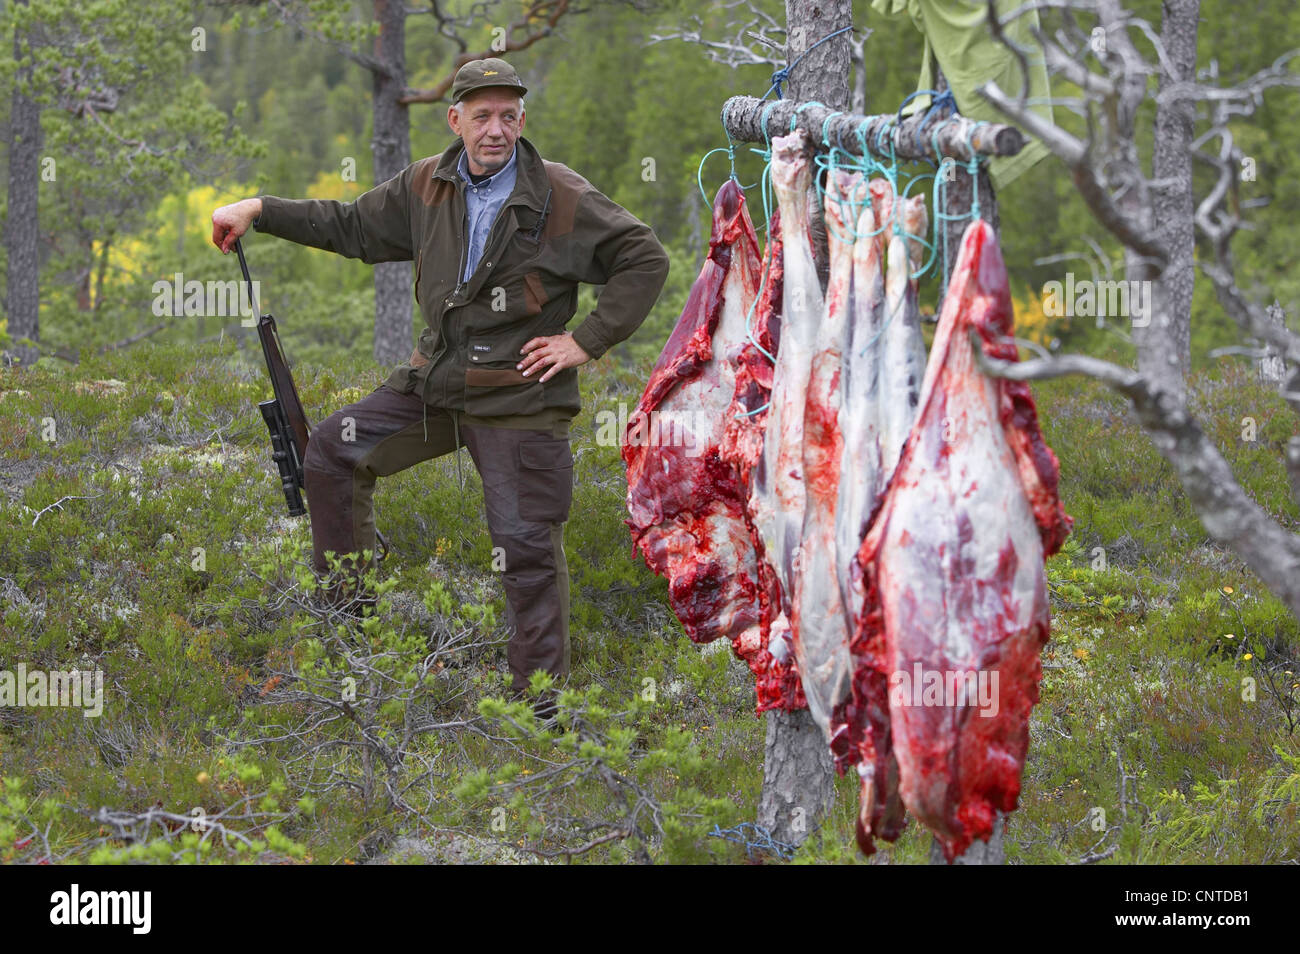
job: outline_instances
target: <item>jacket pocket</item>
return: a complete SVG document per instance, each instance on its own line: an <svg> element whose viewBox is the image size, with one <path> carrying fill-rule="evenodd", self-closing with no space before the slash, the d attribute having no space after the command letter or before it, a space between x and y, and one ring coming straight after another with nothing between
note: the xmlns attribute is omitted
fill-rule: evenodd
<svg viewBox="0 0 1300 954"><path fill-rule="evenodd" d="M519 466L518 498L520 517L525 520L540 522L562 522L568 519L572 500L573 474L573 459L569 440L565 438L524 441L518 444Z"/></svg>
<svg viewBox="0 0 1300 954"><path fill-rule="evenodd" d="M544 387L540 382L540 371L526 376L516 367L521 357L514 342L474 336L468 343L468 366L465 372L464 404L466 413L482 416L537 413L545 407Z"/></svg>
<svg viewBox="0 0 1300 954"><path fill-rule="evenodd" d="M417 255L415 266L414 293L416 303L420 304L420 290L419 292L422 260L422 249Z"/></svg>
<svg viewBox="0 0 1300 954"><path fill-rule="evenodd" d="M413 350L407 363L395 369L384 383L390 388L398 393L407 394L414 392L420 384L425 372L421 370L430 364L430 360L417 345Z"/></svg>
<svg viewBox="0 0 1300 954"><path fill-rule="evenodd" d="M513 371L523 356L518 349L522 341L516 342L494 336L478 336L469 338L467 350L467 362L469 370L480 369L509 369ZM518 381L530 381L519 373Z"/></svg>

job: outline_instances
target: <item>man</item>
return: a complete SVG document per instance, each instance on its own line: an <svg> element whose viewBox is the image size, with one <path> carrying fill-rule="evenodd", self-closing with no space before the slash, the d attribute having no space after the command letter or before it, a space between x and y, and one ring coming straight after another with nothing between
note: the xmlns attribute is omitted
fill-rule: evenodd
<svg viewBox="0 0 1300 954"><path fill-rule="evenodd" d="M482 479L489 530L497 554L505 556L503 578L513 632L507 653L513 688L520 693L538 668L562 678L569 670L568 577L561 538L573 495L569 421L581 409L576 369L632 334L651 309L666 279L669 259L651 229L562 164L544 160L523 133L525 89L513 67L492 57L465 64L455 76L447 122L458 139L444 153L420 160L352 202L257 197L219 208L213 213L213 241L224 253L249 228L368 262L415 260L415 296L427 324L411 357L367 397L334 413L312 431L304 463L316 571L327 573L326 551L355 555L342 585L335 579L332 592L351 593L361 572L356 555L374 549L373 494L376 479L466 446ZM596 308L571 333L564 328L575 314L579 282L605 285Z"/></svg>

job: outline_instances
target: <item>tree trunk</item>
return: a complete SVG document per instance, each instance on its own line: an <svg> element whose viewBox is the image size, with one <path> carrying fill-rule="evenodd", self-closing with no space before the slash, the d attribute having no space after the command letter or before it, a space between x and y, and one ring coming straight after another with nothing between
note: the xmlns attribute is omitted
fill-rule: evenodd
<svg viewBox="0 0 1300 954"><path fill-rule="evenodd" d="M405 8L401 0L374 0L374 14L380 28L375 44L375 57L387 67L387 72L373 72L373 127L372 150L375 184L382 183L401 172L410 162L409 112L398 100L405 89ZM388 365L400 363L410 356L412 345L412 271L410 262L379 263L374 269L375 308L374 357L378 363Z"/></svg>
<svg viewBox="0 0 1300 954"><path fill-rule="evenodd" d="M822 732L806 709L793 712L769 711L767 715L763 788L757 816L757 826L767 830L775 841L793 845L801 844L823 818L834 801L834 773L828 745Z"/></svg>
<svg viewBox="0 0 1300 954"><path fill-rule="evenodd" d="M94 238L83 232L80 244L84 254L84 265L76 272L76 297L78 310L82 312L88 312L92 310L91 291L91 282L95 269L96 259Z"/></svg>
<svg viewBox="0 0 1300 954"><path fill-rule="evenodd" d="M786 0L787 26L787 64L795 64L790 73L786 92L787 98L799 103L813 101L822 103L831 109L847 111L852 107L849 77L852 50L851 33L845 33L819 44L822 39L851 24L851 3L846 0ZM810 234L814 248L814 258L823 290L829 279L829 255L823 207L818 199L815 184L808 197L810 216Z"/></svg>
<svg viewBox="0 0 1300 954"><path fill-rule="evenodd" d="M1195 108L1191 100L1175 100L1157 107L1154 132L1152 201L1158 237L1169 251L1169 261L1152 288L1150 321L1144 327L1134 323L1133 336L1138 352L1138 368L1153 386L1184 398L1186 378L1190 370L1190 311L1195 275L1191 143ZM1161 39L1175 75L1161 74L1159 85L1161 92L1174 83L1194 80L1195 74L1200 0L1164 0Z"/></svg>
<svg viewBox="0 0 1300 954"><path fill-rule="evenodd" d="M14 59L20 66L14 78L10 120L8 203L5 237L8 256L6 306L8 335L15 341L11 351L21 364L31 364L40 354L34 346L21 344L18 339L39 340L39 305L38 204L42 134L40 123L40 106L25 94L31 78L31 65L21 60L21 37L16 31L14 41ZM28 0L16 0L21 5L26 5Z"/></svg>
<svg viewBox="0 0 1300 954"><path fill-rule="evenodd" d="M1006 815L998 811L989 842L974 841L963 854L953 859L952 865L1002 865L1005 860L1003 841ZM941 845L937 839L932 839L928 863L936 865L946 864Z"/></svg>
<svg viewBox="0 0 1300 954"><path fill-rule="evenodd" d="M770 712L767 717L764 780L757 816L759 825L769 829L775 839L791 844L801 844L817 821L825 816L834 801L834 773L827 740L806 710L792 713ZM848 110L850 106L849 82L850 38L846 32L810 50L790 73L786 96L798 102L815 100L835 109ZM846 0L787 0L787 63L792 64L822 38L851 24L851 3ZM818 258L819 266L827 261L823 226ZM815 222L821 223L820 208Z"/></svg>

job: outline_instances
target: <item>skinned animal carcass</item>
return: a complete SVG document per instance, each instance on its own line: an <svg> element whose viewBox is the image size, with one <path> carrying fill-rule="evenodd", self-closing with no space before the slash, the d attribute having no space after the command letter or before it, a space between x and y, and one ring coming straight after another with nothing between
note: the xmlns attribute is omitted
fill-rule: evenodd
<svg viewBox="0 0 1300 954"><path fill-rule="evenodd" d="M1016 361L1007 277L992 227L978 219L967 229L947 293L922 387L918 412L880 506L856 559L865 597L852 646L856 665L851 700L838 712L832 746L838 765L856 764L862 787L857 839L864 852L873 850L872 837L895 838L901 828L903 805L934 833L949 861L992 832L997 813L1015 810L1028 743L1028 723L1041 675L1039 652L1048 638L1050 621L1043 559L1057 551L1072 525L1057 496L1058 461L1043 439L1028 385L985 376L975 362L969 333L975 333L987 357Z"/></svg>

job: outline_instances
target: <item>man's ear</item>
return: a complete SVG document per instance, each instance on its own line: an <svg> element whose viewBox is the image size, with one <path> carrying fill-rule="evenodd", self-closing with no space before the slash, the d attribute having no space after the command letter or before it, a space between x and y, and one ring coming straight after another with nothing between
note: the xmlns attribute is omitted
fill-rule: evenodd
<svg viewBox="0 0 1300 954"><path fill-rule="evenodd" d="M447 114L447 124L455 136L460 136L459 121L459 116L453 107L449 106Z"/></svg>

